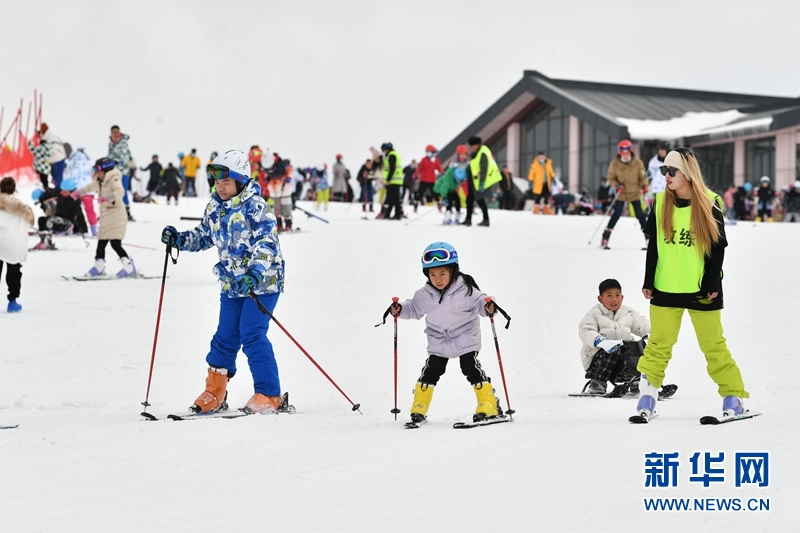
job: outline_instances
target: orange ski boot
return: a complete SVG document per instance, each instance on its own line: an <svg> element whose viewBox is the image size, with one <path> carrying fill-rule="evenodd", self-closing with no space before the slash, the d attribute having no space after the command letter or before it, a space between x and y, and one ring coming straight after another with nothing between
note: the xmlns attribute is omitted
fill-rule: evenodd
<svg viewBox="0 0 800 533"><path fill-rule="evenodd" d="M279 396L267 396L260 393L255 393L247 403L244 409L247 413L262 414L267 414L276 412L281 405L282 398Z"/></svg>
<svg viewBox="0 0 800 533"><path fill-rule="evenodd" d="M213 412L223 408L225 401L227 384L229 380L227 369L209 367L208 372L205 390L195 401L191 409L196 412L201 413Z"/></svg>

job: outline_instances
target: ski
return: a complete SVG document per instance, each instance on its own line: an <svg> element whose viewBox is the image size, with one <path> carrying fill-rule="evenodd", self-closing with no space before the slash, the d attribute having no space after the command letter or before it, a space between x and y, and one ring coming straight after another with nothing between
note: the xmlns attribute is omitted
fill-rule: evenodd
<svg viewBox="0 0 800 533"><path fill-rule="evenodd" d="M329 223L329 221L321 217L302 208L296 205L295 205L291 207L300 211L307 215L309 218L312 217L317 219L320 220L325 223Z"/></svg>
<svg viewBox="0 0 800 533"><path fill-rule="evenodd" d="M616 387L606 394L576 393L571 393L567 395L570 397L587 397L610 398L635 398L637 393L629 393L623 384ZM676 393L678 386L673 384L664 385L659 391L658 396L659 401L671 398Z"/></svg>
<svg viewBox="0 0 800 533"><path fill-rule="evenodd" d="M630 423L639 424L647 424L651 420L659 416L655 411L652 415L648 416L640 415L638 414L630 417L629 420Z"/></svg>
<svg viewBox="0 0 800 533"><path fill-rule="evenodd" d="M747 412L739 415L727 416L720 418L712 416L703 416L700 420L700 424L705 425L716 425L752 418L763 414L759 412Z"/></svg>
<svg viewBox="0 0 800 533"><path fill-rule="evenodd" d="M200 413L190 410L183 412L169 414L165 416L157 416L151 413L145 412L140 413L146 420L155 421L168 419L178 421L211 418L233 419L256 414L245 407L235 410L229 410L227 402L222 407L222 408L216 411L208 413ZM288 391L281 396L281 404L276 412L266 414L292 414L296 412L295 406L289 404Z"/></svg>
<svg viewBox="0 0 800 533"><path fill-rule="evenodd" d="M8 425L6 426L0 426L0 430L9 429L13 429L18 427L18 425Z"/></svg>
<svg viewBox="0 0 800 533"><path fill-rule="evenodd" d="M67 281L75 280L76 281L106 281L113 280L136 279L160 279L162 276L149 276L141 274L136 274L136 275L121 277L115 277L103 275L104 276L66 276L62 275L61 278Z"/></svg>
<svg viewBox="0 0 800 533"><path fill-rule="evenodd" d="M428 419L424 419L418 422L411 421L407 422L404 424L404 428L409 429L416 429L420 427L426 423Z"/></svg>
<svg viewBox="0 0 800 533"><path fill-rule="evenodd" d="M513 422L513 419L509 417L504 416L502 417L490 418L478 421L468 422L458 422L453 425L453 429L467 429L482 426L492 425L497 424L509 422Z"/></svg>

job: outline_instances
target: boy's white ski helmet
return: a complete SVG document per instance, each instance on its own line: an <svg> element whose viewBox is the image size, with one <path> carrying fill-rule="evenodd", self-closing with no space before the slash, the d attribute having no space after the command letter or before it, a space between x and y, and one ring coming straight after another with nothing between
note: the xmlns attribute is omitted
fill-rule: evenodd
<svg viewBox="0 0 800 533"><path fill-rule="evenodd" d="M251 169L249 160L246 154L239 150L229 150L215 157L211 164L223 166L227 168L230 173L230 177L239 182L244 183L250 180Z"/></svg>

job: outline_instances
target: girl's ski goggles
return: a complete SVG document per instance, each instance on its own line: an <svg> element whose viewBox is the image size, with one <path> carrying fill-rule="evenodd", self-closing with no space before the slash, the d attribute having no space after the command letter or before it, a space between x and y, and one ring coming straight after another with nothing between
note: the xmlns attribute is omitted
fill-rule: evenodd
<svg viewBox="0 0 800 533"><path fill-rule="evenodd" d="M222 165L215 164L207 165L206 171L208 178L218 181L230 178L243 183L247 181L247 178L236 172L230 170L229 168Z"/></svg>
<svg viewBox="0 0 800 533"><path fill-rule="evenodd" d="M456 251L451 251L441 248L439 249L434 249L425 251L422 257L422 264L428 265L437 262L446 262L452 259L457 259L458 255Z"/></svg>

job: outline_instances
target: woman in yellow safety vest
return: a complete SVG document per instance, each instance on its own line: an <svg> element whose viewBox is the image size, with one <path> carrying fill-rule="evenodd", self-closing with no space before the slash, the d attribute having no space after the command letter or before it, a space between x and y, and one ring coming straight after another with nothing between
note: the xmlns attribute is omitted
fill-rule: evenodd
<svg viewBox="0 0 800 533"><path fill-rule="evenodd" d="M483 215L483 221L476 225L489 227L489 217L486 198L491 197L492 191L491 187L502 180L502 176L489 148L483 145L480 137L473 136L469 138L468 143L470 147L471 159L468 168L468 179L467 214L463 225L470 226L474 203L478 203Z"/></svg>
<svg viewBox="0 0 800 533"><path fill-rule="evenodd" d="M706 358L708 374L717 385L719 394L723 399L723 417L744 414L742 399L748 398L740 371L727 346L721 323L722 295L722 266L726 244L722 198L706 188L695 154L685 147L668 152L660 171L666 177L667 189L655 196L652 210L643 231L649 236L643 293L650 302L651 331L648 342L637 368L641 372L640 395L637 409L640 421L646 421L655 411L656 400L679 333L684 310L688 310L699 345Z"/></svg>

